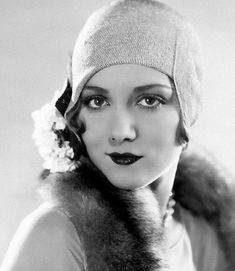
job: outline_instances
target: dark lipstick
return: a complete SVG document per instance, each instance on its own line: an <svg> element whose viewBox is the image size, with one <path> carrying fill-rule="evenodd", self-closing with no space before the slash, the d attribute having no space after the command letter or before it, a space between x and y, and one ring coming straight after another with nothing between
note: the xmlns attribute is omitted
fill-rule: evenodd
<svg viewBox="0 0 235 271"><path fill-rule="evenodd" d="M115 152L108 154L114 163L118 164L119 165L129 165L134 163L139 160L139 159L143 157L144 156L137 156L130 153L122 153L122 154Z"/></svg>

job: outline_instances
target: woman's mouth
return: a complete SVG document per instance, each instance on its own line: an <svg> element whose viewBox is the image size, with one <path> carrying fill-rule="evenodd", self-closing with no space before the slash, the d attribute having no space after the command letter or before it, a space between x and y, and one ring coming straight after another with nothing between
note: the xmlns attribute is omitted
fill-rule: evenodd
<svg viewBox="0 0 235 271"><path fill-rule="evenodd" d="M115 152L108 154L114 163L118 164L119 165L129 165L134 163L143 157L144 156L137 156L133 154L129 153L124 153L122 154Z"/></svg>

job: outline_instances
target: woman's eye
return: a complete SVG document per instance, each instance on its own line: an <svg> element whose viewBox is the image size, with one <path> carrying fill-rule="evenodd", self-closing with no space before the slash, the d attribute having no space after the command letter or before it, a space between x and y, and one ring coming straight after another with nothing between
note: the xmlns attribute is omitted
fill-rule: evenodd
<svg viewBox="0 0 235 271"><path fill-rule="evenodd" d="M144 107L155 107L161 104L165 104L165 103L164 99L159 97L160 96L146 96L139 100L138 104Z"/></svg>
<svg viewBox="0 0 235 271"><path fill-rule="evenodd" d="M100 97L96 96L98 97L91 97L85 100L85 105L92 109L99 109L109 104L107 102L105 99L106 98Z"/></svg>

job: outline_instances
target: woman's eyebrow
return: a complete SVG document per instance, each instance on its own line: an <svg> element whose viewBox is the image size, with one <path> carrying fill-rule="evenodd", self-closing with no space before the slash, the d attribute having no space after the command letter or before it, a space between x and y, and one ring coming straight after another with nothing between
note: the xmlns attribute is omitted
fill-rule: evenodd
<svg viewBox="0 0 235 271"><path fill-rule="evenodd" d="M134 93L144 92L145 91L150 90L154 88L163 88L173 90L171 89L173 88L168 85L158 83L156 84L151 84L139 86L135 87L133 90ZM101 87L95 86L86 85L83 90L83 91L86 90L90 89L91 90L98 91L102 93L107 95L110 92L106 89Z"/></svg>
<svg viewBox="0 0 235 271"><path fill-rule="evenodd" d="M83 90L84 91L89 89L92 90L101 92L103 94L108 94L108 90L101 87L96 86L92 86L86 85Z"/></svg>
<svg viewBox="0 0 235 271"><path fill-rule="evenodd" d="M172 90L172 87L171 87L167 85L158 83L156 84L151 84L140 86L134 88L134 92L137 93L142 92L153 89L154 88L163 88Z"/></svg>

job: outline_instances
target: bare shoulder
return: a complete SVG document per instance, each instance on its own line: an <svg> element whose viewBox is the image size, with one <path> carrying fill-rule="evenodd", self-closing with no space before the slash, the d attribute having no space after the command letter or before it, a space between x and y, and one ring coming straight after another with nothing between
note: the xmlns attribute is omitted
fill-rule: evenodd
<svg viewBox="0 0 235 271"><path fill-rule="evenodd" d="M21 222L12 240L3 264L2 271L35 270L35 271L60 270L82 270L83 260L83 254L80 241L76 231L72 223L65 215L52 206L46 203L41 205Z"/></svg>
<svg viewBox="0 0 235 271"><path fill-rule="evenodd" d="M61 212L53 206L48 203L43 203L45 204L40 205L37 209L24 218L20 225L19 229L23 230L30 235L30 234L37 233L42 236L47 235L51 237L55 237L62 238L64 242L64 240L72 235L76 234L75 228L71 222L66 216L66 215Z"/></svg>

